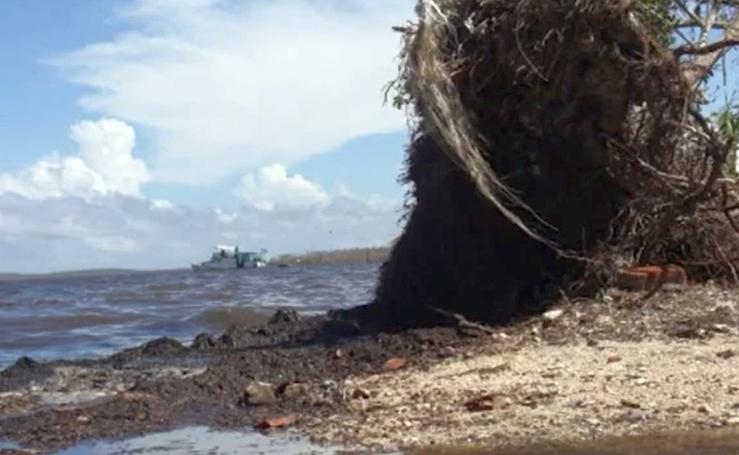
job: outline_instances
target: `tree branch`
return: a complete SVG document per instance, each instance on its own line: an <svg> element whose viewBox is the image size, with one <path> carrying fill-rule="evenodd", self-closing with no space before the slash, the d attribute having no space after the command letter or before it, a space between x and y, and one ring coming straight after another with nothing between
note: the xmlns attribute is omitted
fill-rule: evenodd
<svg viewBox="0 0 739 455"><path fill-rule="evenodd" d="M686 15L694 22L698 24L699 28L705 22L703 18L694 13L688 5L687 1L681 0L674 0L674 2L680 9Z"/></svg>
<svg viewBox="0 0 739 455"><path fill-rule="evenodd" d="M722 37L713 43L708 44L702 43L700 44L692 43L679 47L674 51L676 56L687 55L691 55L695 57L683 63L685 68L683 71L688 82L693 86L697 86L712 70L722 56L732 47L739 46L739 13L735 13L726 25L724 32ZM710 16L701 21L701 27L706 26L711 26L715 23L717 18L713 13L709 13Z"/></svg>
<svg viewBox="0 0 739 455"><path fill-rule="evenodd" d="M684 21L678 23L673 26L673 29L681 29L688 28L692 29L697 28L702 28L703 24L698 22L692 21ZM727 22L717 21L712 25L712 29L724 30L730 26Z"/></svg>
<svg viewBox="0 0 739 455"><path fill-rule="evenodd" d="M673 51L674 55L679 56L688 54L693 55L704 55L719 51L729 47L739 46L739 39L725 39L720 41L714 42L703 46L692 44L681 46L677 48Z"/></svg>

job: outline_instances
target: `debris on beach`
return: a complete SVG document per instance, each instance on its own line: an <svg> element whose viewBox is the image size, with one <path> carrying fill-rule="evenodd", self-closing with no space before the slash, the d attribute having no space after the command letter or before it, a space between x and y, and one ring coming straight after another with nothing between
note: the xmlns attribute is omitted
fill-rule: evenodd
<svg viewBox="0 0 739 455"><path fill-rule="evenodd" d="M383 370L388 371L392 371L400 369L406 366L407 360L403 358L392 358L388 360L383 364Z"/></svg>
<svg viewBox="0 0 739 455"><path fill-rule="evenodd" d="M261 430L268 430L272 429L283 428L292 425L297 421L297 417L294 415L288 415L284 416L266 419L257 424L254 428Z"/></svg>
<svg viewBox="0 0 739 455"><path fill-rule="evenodd" d="M272 384L256 381L252 381L246 388L244 394L244 402L249 405L257 406L275 404L277 400Z"/></svg>

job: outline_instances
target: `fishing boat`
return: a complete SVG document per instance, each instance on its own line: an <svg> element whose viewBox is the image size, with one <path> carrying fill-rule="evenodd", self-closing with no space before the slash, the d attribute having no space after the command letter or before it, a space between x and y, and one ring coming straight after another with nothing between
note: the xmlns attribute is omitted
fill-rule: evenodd
<svg viewBox="0 0 739 455"><path fill-rule="evenodd" d="M259 252L240 252L237 246L219 245L214 248L211 258L207 261L191 265L192 270L197 272L201 271L220 270L231 270L253 268L259 268L267 266L265 257L268 252L263 249Z"/></svg>

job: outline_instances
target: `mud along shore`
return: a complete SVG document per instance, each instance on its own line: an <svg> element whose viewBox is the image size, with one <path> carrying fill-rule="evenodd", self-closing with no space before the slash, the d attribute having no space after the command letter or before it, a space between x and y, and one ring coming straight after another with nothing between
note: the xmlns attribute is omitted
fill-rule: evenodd
<svg viewBox="0 0 739 455"><path fill-rule="evenodd" d="M639 295L612 290L597 299L559 302L546 313L495 328L457 322L444 326L389 334L373 332L352 321L330 315L301 319L291 312L280 312L268 322L256 327L233 327L217 337L199 335L189 347L165 337L99 360L39 363L23 358L0 374L0 438L15 442L30 452L47 453L89 439L135 435L190 425L243 429L286 425L311 436L317 442L374 450L451 445L499 447L560 440L592 440L611 436L708 429L739 430L739 290L709 285L668 288L644 302Z"/></svg>

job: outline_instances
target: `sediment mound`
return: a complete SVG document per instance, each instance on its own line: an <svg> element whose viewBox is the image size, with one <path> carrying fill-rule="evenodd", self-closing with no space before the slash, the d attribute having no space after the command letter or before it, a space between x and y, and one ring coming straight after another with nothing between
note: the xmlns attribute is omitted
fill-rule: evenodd
<svg viewBox="0 0 739 455"><path fill-rule="evenodd" d="M670 47L668 21L651 7L660 2L587 0L422 0L417 4L418 23L403 29L405 41L395 103L411 105L414 132L408 151L406 181L412 185L407 224L382 272L375 299L366 312L388 329L437 323L439 314L449 311L486 322L501 323L528 312L538 311L563 292L580 291L607 284L617 266L645 263L679 263L695 277L737 278L735 270L739 256L739 241L731 215L737 196L737 183L724 177L726 157L734 145L700 113L697 64L712 50L693 46Z"/></svg>

